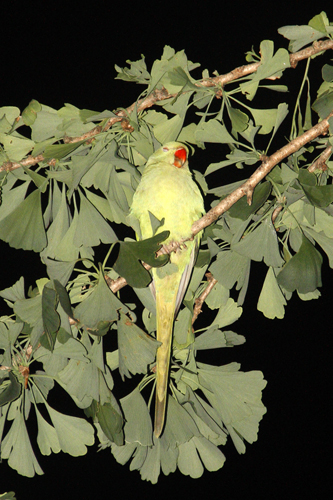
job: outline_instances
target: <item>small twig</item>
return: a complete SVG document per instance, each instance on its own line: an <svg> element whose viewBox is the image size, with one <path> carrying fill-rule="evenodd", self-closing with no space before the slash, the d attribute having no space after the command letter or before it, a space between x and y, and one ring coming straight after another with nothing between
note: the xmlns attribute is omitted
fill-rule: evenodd
<svg viewBox="0 0 333 500"><path fill-rule="evenodd" d="M10 171L14 170L23 166L32 166L44 160L44 156L41 154L35 157L34 157L30 155L26 158L22 160L19 162L4 162L0 167L0 172L5 170Z"/></svg>
<svg viewBox="0 0 333 500"><path fill-rule="evenodd" d="M330 158L332 151L332 146L328 146L321 154L318 159L309 166L307 170L312 173L313 172L317 170L326 171L327 169L326 161Z"/></svg>
<svg viewBox="0 0 333 500"><path fill-rule="evenodd" d="M196 320L198 316L201 312L203 304L209 294L218 281L216 280L210 272L208 272L204 275L207 277L208 284L204 291L201 294L195 301L195 304L193 312L192 321L192 326Z"/></svg>
<svg viewBox="0 0 333 500"><path fill-rule="evenodd" d="M282 210L284 205L282 204L284 203L280 203L274 210L272 214L272 216L271 218L273 225L278 215ZM285 196L284 199L285 201Z"/></svg>

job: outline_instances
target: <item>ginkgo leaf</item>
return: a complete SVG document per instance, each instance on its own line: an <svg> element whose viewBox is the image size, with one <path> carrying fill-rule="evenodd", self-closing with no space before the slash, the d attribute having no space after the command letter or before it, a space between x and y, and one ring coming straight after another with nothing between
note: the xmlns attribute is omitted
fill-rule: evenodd
<svg viewBox="0 0 333 500"><path fill-rule="evenodd" d="M189 387L187 387L184 399L180 401L183 406L193 419L201 433L204 437L208 439L216 445L225 444L227 440L227 432L222 423L221 419L215 409L210 406L207 402L202 399Z"/></svg>
<svg viewBox="0 0 333 500"><path fill-rule="evenodd" d="M39 465L31 445L23 415L20 411L18 411L10 428L6 435L2 441L1 446L2 458L8 459L8 465L14 469L20 474L29 477L33 477L36 473L40 475L44 473Z"/></svg>
<svg viewBox="0 0 333 500"><path fill-rule="evenodd" d="M112 167L109 172L109 176L110 180L102 189L106 197L109 204L109 208L111 212L111 220L117 223L127 223L127 217L129 209L129 204L125 192L124 187L120 180L120 174L116 172L116 168ZM108 189L105 188L108 186Z"/></svg>
<svg viewBox="0 0 333 500"><path fill-rule="evenodd" d="M254 190L252 202L250 206L244 196L240 199L229 209L229 213L231 217L238 218L244 221L253 213L254 213L264 204L268 197L271 191L271 185L268 181L264 181L256 186Z"/></svg>
<svg viewBox="0 0 333 500"><path fill-rule="evenodd" d="M60 124L62 120L58 115L56 110L50 107L45 105L41 105L41 110L37 111L37 116L31 126L32 134L32 139L37 142L41 142L48 139L52 137L61 137L64 133L59 132L57 128Z"/></svg>
<svg viewBox="0 0 333 500"><path fill-rule="evenodd" d="M31 169L28 168L23 165L22 164L22 168L33 181L37 188L43 193L45 192L48 186L49 180L44 176L39 174Z"/></svg>
<svg viewBox="0 0 333 500"><path fill-rule="evenodd" d="M73 241L76 247L86 246L86 247L99 245L101 243L111 243L117 240L115 234L103 217L79 190L80 194L80 207L76 229L73 239Z"/></svg>
<svg viewBox="0 0 333 500"><path fill-rule="evenodd" d="M53 285L59 299L59 301L62 307L65 312L69 317L73 318L73 314L72 309L67 291L66 289L58 280L54 279L53 281Z"/></svg>
<svg viewBox="0 0 333 500"><path fill-rule="evenodd" d="M292 52L296 52L303 47L323 37L324 36L322 32L315 29L310 26L306 25L298 26L285 26L278 29L278 32L286 38L290 40L289 49Z"/></svg>
<svg viewBox="0 0 333 500"><path fill-rule="evenodd" d="M178 467L181 473L185 475L188 475L193 478L197 478L201 477L204 471L204 468L200 459L196 452L196 448L195 444L193 440L192 440L179 446L179 456L177 462Z"/></svg>
<svg viewBox="0 0 333 500"><path fill-rule="evenodd" d="M217 329L213 326L207 330L207 331L196 337L194 347L196 350L209 349L221 348L227 346L226 338L223 332Z"/></svg>
<svg viewBox="0 0 333 500"><path fill-rule="evenodd" d="M170 82L174 85L182 87L182 92L186 87L186 90L192 89L193 90L197 90L197 86L194 85L190 79L188 75L182 68L182 67L179 66L172 69L172 70L168 72L168 78Z"/></svg>
<svg viewBox="0 0 333 500"><path fill-rule="evenodd" d="M135 242L119 242L119 251L117 259L113 267L118 274L125 278L130 285L136 288L146 287L152 279L149 272L144 269L139 260L141 260L155 267L163 266L168 261L169 257L166 255L162 255L156 258L156 252L162 247L161 243L168 237L169 233L168 231L164 231L148 239Z"/></svg>
<svg viewBox="0 0 333 500"><path fill-rule="evenodd" d="M168 396L168 405L166 417L166 423L164 431L164 439L169 447L175 447L187 442L195 436L200 436L200 431L193 420L185 409L173 396Z"/></svg>
<svg viewBox="0 0 333 500"><path fill-rule="evenodd" d="M23 328L24 324L20 322L15 322L10 318L6 321L5 317L2 317L0 321L0 346L4 349L9 349L10 345L14 345L16 341L18 336L21 332Z"/></svg>
<svg viewBox="0 0 333 500"><path fill-rule="evenodd" d="M235 322L241 315L243 310L242 307L238 306L236 302L230 297L225 305L221 306L214 320L213 319L212 325L216 325L220 328L227 326Z"/></svg>
<svg viewBox="0 0 333 500"><path fill-rule="evenodd" d="M22 160L33 148L35 144L32 140L24 138L23 136L19 137L12 135L8 135L0 132L0 143L2 143L5 151L10 161L14 161L18 162Z"/></svg>
<svg viewBox="0 0 333 500"><path fill-rule="evenodd" d="M60 203L59 208L55 216L53 215L53 220L48 229L47 233L48 244L42 255L46 255L51 258L55 258L58 251L59 244L62 244L62 241L67 232L71 222L71 216L69 208L66 201L66 194L64 189L61 195L61 199ZM68 239L66 242L67 246L69 244Z"/></svg>
<svg viewBox="0 0 333 500"><path fill-rule="evenodd" d="M35 408L37 419L38 430L37 439L37 443L42 454L47 456L52 453L59 453L61 450L61 448L57 434L57 433L54 427L46 421L39 411L36 404Z"/></svg>
<svg viewBox="0 0 333 500"><path fill-rule="evenodd" d="M76 262L76 258L72 260L66 261L60 261L62 260L57 261L49 258L45 256L41 257L41 261L45 264L47 268L47 272L51 279L57 279L60 283L65 284L67 283L71 275Z"/></svg>
<svg viewBox="0 0 333 500"><path fill-rule="evenodd" d="M261 392L267 384L263 378L263 374L258 371L244 372L234 371L234 369L227 371L228 366L214 367L198 363L198 367L199 379L202 386L203 393L210 403L218 412L221 417L224 424L228 427L232 427L238 435L250 443L256 440L257 436L259 423L266 411L266 409L261 401Z"/></svg>
<svg viewBox="0 0 333 500"><path fill-rule="evenodd" d="M57 294L55 290L46 285L43 289L42 294L42 314L44 331L47 338L47 344L50 350L53 350L57 332L60 326L60 318L58 312L56 311L58 303L58 298ZM46 343L42 343L43 346L46 347Z"/></svg>
<svg viewBox="0 0 333 500"><path fill-rule="evenodd" d="M71 155L70 170L71 174L71 178L65 181L69 187L68 196L70 198L78 187L81 181L84 176L93 166L98 159L105 154L105 147L103 139L98 136L96 142L93 148L89 148L85 143L76 151Z"/></svg>
<svg viewBox="0 0 333 500"><path fill-rule="evenodd" d="M301 293L306 293L314 291L317 287L322 285L321 276L321 268L323 260L321 255L304 235L302 235L302 243L300 249L285 265L277 276L277 282L287 290L291 292L297 289Z"/></svg>
<svg viewBox="0 0 333 500"><path fill-rule="evenodd" d="M60 159L68 155L72 152L76 150L80 145L85 143L84 139L83 141L79 141L74 143L50 145L46 147L44 151L44 155L45 159L50 159L54 158L56 159Z"/></svg>
<svg viewBox="0 0 333 500"><path fill-rule="evenodd" d="M4 219L16 209L23 201L26 195L26 193L30 183L30 181L28 181L23 183L23 184L8 191L6 190L6 186L4 186L2 196L2 201L0 213L0 221Z"/></svg>
<svg viewBox="0 0 333 500"><path fill-rule="evenodd" d="M103 276L100 274L97 284L92 289L87 296L75 309L73 314L81 323L92 330L97 329L97 326L100 321L105 321L112 322L118 319L118 310L122 309L127 312L127 309L113 293L107 285Z"/></svg>
<svg viewBox="0 0 333 500"><path fill-rule="evenodd" d="M160 344L160 343L140 329L137 325L130 320L128 316L124 314L120 314L120 317L117 323L118 337L119 361L119 370L123 380L125 376L130 378L130 374L143 373L147 373L147 366L155 360L156 351Z"/></svg>
<svg viewBox="0 0 333 500"><path fill-rule="evenodd" d="M22 384L20 384L17 380L16 376L11 372L13 371L9 371L8 374L9 380L9 384L1 391L0 392L0 407L15 400L20 397L22 390ZM3 381L1 381L0 385L0 389L3 382Z"/></svg>
<svg viewBox="0 0 333 500"><path fill-rule="evenodd" d="M0 221L0 230L1 238L15 248L22 248L25 250L32 250L36 252L41 252L47 243L43 220L41 205L40 190L35 190L16 208L8 215Z"/></svg>
<svg viewBox="0 0 333 500"><path fill-rule="evenodd" d="M282 319L284 316L284 308L287 304L284 296L278 284L272 267L269 267L259 298L257 307L267 318L272 319L277 318Z"/></svg>
<svg viewBox="0 0 333 500"><path fill-rule="evenodd" d="M193 335L191 322L193 313L190 309L186 307L180 311L175 322L174 327L174 335L173 340L178 349L187 347L191 343L193 343L194 339L194 335Z"/></svg>
<svg viewBox="0 0 333 500"><path fill-rule="evenodd" d="M22 275L19 280L13 285L0 291L0 296L6 299L14 302L17 300L21 300L25 298L24 287L24 278Z"/></svg>
<svg viewBox="0 0 333 500"><path fill-rule="evenodd" d="M159 88L164 85L171 94L181 92L183 85L179 82L173 85L170 81L169 76L176 67L181 67L187 74L189 62L184 50L179 51L177 52L169 46L165 46L160 60L155 60L151 70L151 77L148 89L148 93L155 89L155 85ZM198 66L192 63L193 68Z"/></svg>
<svg viewBox="0 0 333 500"><path fill-rule="evenodd" d="M125 425L124 430L126 442L133 443L138 443L143 446L152 446L153 443L152 438L152 423L147 405L138 388L137 388L124 398L120 399L121 406L124 412L126 422Z"/></svg>
<svg viewBox="0 0 333 500"><path fill-rule="evenodd" d="M29 126L33 125L36 119L37 115L38 112L42 110L42 107L39 102L33 99L29 103L27 107L22 111L22 118L25 124Z"/></svg>
<svg viewBox="0 0 333 500"><path fill-rule="evenodd" d="M48 412L51 420L56 432L62 451L73 456L81 456L87 454L87 446L90 446L94 444L94 428L84 419L63 414L58 412L45 403Z"/></svg>
<svg viewBox="0 0 333 500"><path fill-rule="evenodd" d="M77 406L84 408L88 407L91 403L93 399L98 400L99 398L99 384L98 369L93 363L88 360L82 360L70 359L65 368L58 373L58 381L70 395L74 399Z"/></svg>
<svg viewBox="0 0 333 500"><path fill-rule="evenodd" d="M54 239L54 243L51 247L47 247L48 256L55 259L68 262L73 261L77 259L79 254L79 250L78 246L74 244L74 239L79 220L78 211L76 207L74 209L74 215L72 220L69 226L66 231L62 236L61 239L57 238ZM65 226L65 224L61 224L61 228L59 229L57 228L57 234L59 230L62 232Z"/></svg>
<svg viewBox="0 0 333 500"><path fill-rule="evenodd" d="M151 447L140 448L141 454L134 458L131 464L131 469L133 466L133 469L139 468L142 481L143 480L147 480L152 482L152 484L156 484L159 476L160 470L160 443L156 440L155 446ZM145 458L143 461L142 459L145 454ZM137 465L140 464L140 467Z"/></svg>
<svg viewBox="0 0 333 500"><path fill-rule="evenodd" d="M159 124L154 127L154 134L158 141L162 144L172 141L176 140L179 134L183 124L184 118L177 114L171 118L166 121Z"/></svg>
<svg viewBox="0 0 333 500"><path fill-rule="evenodd" d="M104 404L100 404L94 400L88 410L95 418L98 422L103 432L109 440L119 446L124 445L123 420L121 411L112 393L110 393L110 397L108 401ZM86 409L85 411L86 415L87 413Z"/></svg>
<svg viewBox="0 0 333 500"><path fill-rule="evenodd" d="M265 218L255 229L244 236L240 241L235 244L231 245L231 249L256 261L264 260L267 266L280 267L284 264L284 261L280 254L276 232L271 220L271 218Z"/></svg>
<svg viewBox="0 0 333 500"><path fill-rule="evenodd" d="M265 134L269 134L272 130L277 121L278 109L258 109L250 108L250 111L253 117L256 126L260 127L258 133L263 135Z"/></svg>
<svg viewBox="0 0 333 500"><path fill-rule="evenodd" d="M256 72L252 74L248 77L248 81L240 83L240 88L249 100L252 100L257 92L260 80L268 78L274 79L279 78L284 70L290 66L289 55L287 50L283 49L278 49L274 55L274 43L270 40L263 40L260 45L261 63Z"/></svg>
<svg viewBox="0 0 333 500"><path fill-rule="evenodd" d="M207 122L202 122L197 128L195 132L195 136L196 140L200 142L219 143L224 143L231 144L237 142L229 133L226 127L219 122L217 119L212 119Z"/></svg>
<svg viewBox="0 0 333 500"><path fill-rule="evenodd" d="M115 64L115 68L118 74L114 79L120 79L126 81L135 81L138 83L145 83L149 82L150 75L147 69L144 56L142 56L140 60L132 62L128 60L126 62L131 66L128 68L122 68Z"/></svg>
<svg viewBox="0 0 333 500"><path fill-rule="evenodd" d="M4 106L0 107L0 116L1 120L5 117L7 121L9 125L9 129L5 131L8 132L11 130L14 120L16 120L20 115L20 110L18 107L14 106Z"/></svg>
<svg viewBox="0 0 333 500"><path fill-rule="evenodd" d="M227 110L232 124L233 130L236 132L242 132L246 129L248 125L249 117L245 113L238 109L234 108L230 106L227 106Z"/></svg>
<svg viewBox="0 0 333 500"><path fill-rule="evenodd" d="M281 70L290 67L290 63L288 51L285 49L278 49L274 55L274 45L273 41L269 40L264 40L260 43L261 65L255 75L261 79L273 76L277 77L281 75Z"/></svg>
<svg viewBox="0 0 333 500"><path fill-rule="evenodd" d="M205 302L210 309L217 309L226 303L229 297L229 289L223 286L221 283L217 282L211 290L205 301Z"/></svg>
<svg viewBox="0 0 333 500"><path fill-rule="evenodd" d="M36 325L41 319L42 313L42 296L40 295L35 296L35 297L27 299L21 299L16 301L13 308L16 315L22 320L28 323L32 326Z"/></svg>
<svg viewBox="0 0 333 500"><path fill-rule="evenodd" d="M44 400L47 399L48 395L50 391L54 386L54 380L51 378L45 376L45 372L38 370L33 376L33 384L30 385L30 391L28 392L28 396L32 403L44 403ZM43 349L41 346L39 349Z"/></svg>
<svg viewBox="0 0 333 500"><path fill-rule="evenodd" d="M85 189L84 191L87 198L105 219L112 221L114 220L112 212L109 201L104 197L99 196L94 193L92 193L89 189Z"/></svg>
<svg viewBox="0 0 333 500"><path fill-rule="evenodd" d="M333 267L333 238L331 238L327 237L323 231L318 232L314 230L311 228L307 227L305 231L305 234L309 234L322 248L327 255L329 260L329 264L332 269Z"/></svg>
<svg viewBox="0 0 333 500"><path fill-rule="evenodd" d="M142 479L150 481L154 484L157 482L161 467L165 475L176 470L180 447L187 443L194 435L201 436L193 420L184 408L171 396L169 396L165 429L160 438L156 438L152 433L151 421L147 407L144 401L140 399L140 406L138 415L144 415L142 423L148 436L150 444L145 446L137 442L133 443L127 442L125 427L125 445L121 447L112 445L112 452L118 462L123 464L133 457L130 467L131 470L139 469ZM134 413L134 408L130 408L130 397L127 404L128 418L132 420L134 419L140 421ZM140 427L140 434L144 432ZM134 395L137 399L138 394ZM137 429L138 423L135 424ZM127 419L125 410L125 418ZM151 436L153 440L151 443Z"/></svg>
<svg viewBox="0 0 333 500"><path fill-rule="evenodd" d="M315 29L320 31L325 34L329 34L331 32L326 28L328 27L329 29L330 24L327 16L325 12L323 10L321 13L315 16L309 21L308 25Z"/></svg>
<svg viewBox="0 0 333 500"><path fill-rule="evenodd" d="M248 265L249 259L246 257L233 251L228 250L218 253L216 260L209 268L210 271L215 278L224 286L229 289L231 289L237 281L241 284L244 281L246 273L248 272Z"/></svg>
<svg viewBox="0 0 333 500"><path fill-rule="evenodd" d="M312 173L305 169L301 169L299 172L298 179L307 197L311 203L317 207L326 207L333 202L333 185L323 185L321 186L317 185L316 176ZM332 101L332 107L333 105L333 99Z"/></svg>
<svg viewBox="0 0 333 500"><path fill-rule="evenodd" d="M207 439L203 437L194 437L192 441L196 448L197 452L198 452L202 462L206 469L210 471L216 471L220 469L224 465L225 457L223 453L212 443Z"/></svg>
<svg viewBox="0 0 333 500"><path fill-rule="evenodd" d="M6 493L0 494L0 500L16 500L15 493L13 492L4 492Z"/></svg>

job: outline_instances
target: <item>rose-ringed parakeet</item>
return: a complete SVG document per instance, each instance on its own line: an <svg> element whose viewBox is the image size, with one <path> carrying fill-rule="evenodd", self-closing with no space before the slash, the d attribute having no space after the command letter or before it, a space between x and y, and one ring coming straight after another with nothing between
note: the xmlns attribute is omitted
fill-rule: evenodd
<svg viewBox="0 0 333 500"><path fill-rule="evenodd" d="M130 215L138 219L142 239L153 237L153 232L149 212L160 220L164 219L164 224L158 228L157 233L166 230L170 231L170 236L162 243L166 245L171 242L191 237L191 225L201 217L204 212L203 200L199 190L192 178L187 162L188 148L179 142L169 142L152 154L148 160L141 179L133 198ZM157 329L156 338L163 344L157 349L156 360L156 391L154 433L158 438L162 432L164 424L167 395L169 368L172 344L173 322L185 294L198 249L201 235L197 234L192 240L186 241L179 250L170 254L170 262L161 269L153 268L151 288L156 300L156 313Z"/></svg>

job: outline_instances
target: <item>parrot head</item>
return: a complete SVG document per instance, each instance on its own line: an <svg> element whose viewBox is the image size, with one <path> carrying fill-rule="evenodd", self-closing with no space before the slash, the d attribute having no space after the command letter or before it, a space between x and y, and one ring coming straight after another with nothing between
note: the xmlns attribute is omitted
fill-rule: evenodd
<svg viewBox="0 0 333 500"><path fill-rule="evenodd" d="M187 147L183 144L179 142L169 142L164 145L153 153L149 159L148 164L164 161L177 168L188 168L187 159L189 151Z"/></svg>

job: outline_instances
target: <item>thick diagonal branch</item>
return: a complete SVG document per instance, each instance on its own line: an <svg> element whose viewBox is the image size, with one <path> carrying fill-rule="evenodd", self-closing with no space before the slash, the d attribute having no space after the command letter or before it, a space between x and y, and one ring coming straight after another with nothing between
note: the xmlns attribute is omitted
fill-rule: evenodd
<svg viewBox="0 0 333 500"><path fill-rule="evenodd" d="M221 202L210 210L200 219L192 225L192 238L202 230L210 225L228 210L240 199L244 196L247 196L248 203L251 204L252 196L254 189L263 178L279 163L319 136L327 133L329 129L329 120L333 115L333 110L328 117L295 139L290 142L270 156L265 158L260 165L247 181L221 201ZM126 280L121 277L108 283L113 292L117 291L127 284ZM162 251L157 252L157 256L163 253L170 253L175 250L175 241L171 246L165 245ZM187 240L185 239L176 246L180 246ZM151 266L145 265L145 269L149 270Z"/></svg>
<svg viewBox="0 0 333 500"><path fill-rule="evenodd" d="M219 218L224 213L228 210L240 199L246 195L250 205L251 203L253 191L256 185L281 161L297 151L302 147L321 135L326 134L329 129L329 120L333 115L333 110L328 117L295 139L290 142L270 156L265 158L258 168L244 184L231 193L218 204L192 225L192 236L196 235L203 229L211 224Z"/></svg>

